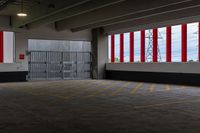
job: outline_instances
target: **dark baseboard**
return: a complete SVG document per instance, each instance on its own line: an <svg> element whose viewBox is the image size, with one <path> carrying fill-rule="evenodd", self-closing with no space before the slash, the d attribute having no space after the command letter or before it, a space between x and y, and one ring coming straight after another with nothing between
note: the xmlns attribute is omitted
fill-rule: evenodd
<svg viewBox="0 0 200 133"><path fill-rule="evenodd" d="M121 80L133 81L144 82L160 83L169 84L176 84L187 85L200 86L200 74L196 74L180 73L175 73L157 72L144 72L126 71L113 71L107 70L106 73L106 79Z"/></svg>
<svg viewBox="0 0 200 133"><path fill-rule="evenodd" d="M26 76L28 75L28 71L24 71L20 72L0 72L0 82L22 82L27 81Z"/></svg>

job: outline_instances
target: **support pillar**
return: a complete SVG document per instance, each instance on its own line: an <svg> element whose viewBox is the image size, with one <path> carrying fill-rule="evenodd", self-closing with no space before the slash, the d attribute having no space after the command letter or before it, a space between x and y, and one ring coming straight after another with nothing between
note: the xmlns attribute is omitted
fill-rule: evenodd
<svg viewBox="0 0 200 133"><path fill-rule="evenodd" d="M104 33L103 29L99 28L95 29L93 29L92 32L92 73L91 71L92 75L92 78L95 79L104 79L105 77L105 64L108 63L108 38L107 34Z"/></svg>

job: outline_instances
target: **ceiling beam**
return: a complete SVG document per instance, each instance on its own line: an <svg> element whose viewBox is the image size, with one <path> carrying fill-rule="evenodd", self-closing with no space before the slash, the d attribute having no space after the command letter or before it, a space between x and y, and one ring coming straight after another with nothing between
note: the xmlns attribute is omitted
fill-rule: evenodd
<svg viewBox="0 0 200 133"><path fill-rule="evenodd" d="M29 29L37 27L41 25L47 24L64 19L69 18L74 16L83 14L84 13L90 12L94 10L98 9L115 4L125 1L126 0L108 0L110 1L106 0L94 0L86 2L85 2L76 6L69 8L60 12L55 13L46 17L44 17L38 21L34 21L34 22L28 24Z"/></svg>
<svg viewBox="0 0 200 133"><path fill-rule="evenodd" d="M82 14L87 12L91 11L111 5L124 1L125 0L94 0L82 0L82 1L73 5L57 10L50 12L50 13L40 17L36 19L32 19L32 21L29 21L23 22L23 26L24 24L28 25L28 28L34 28L43 25L51 23L67 18ZM19 25L18 26L19 28Z"/></svg>
<svg viewBox="0 0 200 133"><path fill-rule="evenodd" d="M110 6L96 10L92 12L87 13L80 15L67 19L57 22L57 29L60 30L70 29L78 27L88 26L88 27L93 24L95 24L101 22L107 21L128 15L137 13L151 10L156 8L173 4L180 3L188 1L192 1L190 0L175 0L177 1L171 0L151 0L151 2L148 1L150 0L126 0L124 2ZM149 4L144 4L144 3L148 3Z"/></svg>
<svg viewBox="0 0 200 133"><path fill-rule="evenodd" d="M12 27L14 28L18 28L32 22L34 22L47 17L51 15L55 14L64 10L66 10L73 7L86 2L90 1L92 0L75 0L69 1L63 0L63 1L55 3L55 7L54 8L44 4L40 3L36 4L35 6L29 7L25 7L25 10L28 15L26 18L22 18L15 16L12 17Z"/></svg>
<svg viewBox="0 0 200 133"><path fill-rule="evenodd" d="M128 15L116 18L101 22L90 24L83 26L72 28L71 30L74 32L86 29L91 28L101 27L115 24L120 23L122 23L128 21L134 21L138 19L141 19L145 17L153 16L169 12L171 12L183 10L187 8L195 7L200 5L200 1L199 0L195 0L193 1L189 1L176 3L168 5L166 5L156 8L144 11L144 12L133 13Z"/></svg>
<svg viewBox="0 0 200 133"><path fill-rule="evenodd" d="M200 20L200 5L197 5L197 6L176 11L163 13L141 18L133 21L129 21L112 25L107 26L103 27L105 32L108 33L118 33L122 32L135 31L143 29L149 29L153 28L164 27L170 25L174 25L184 23L188 23L198 21Z"/></svg>

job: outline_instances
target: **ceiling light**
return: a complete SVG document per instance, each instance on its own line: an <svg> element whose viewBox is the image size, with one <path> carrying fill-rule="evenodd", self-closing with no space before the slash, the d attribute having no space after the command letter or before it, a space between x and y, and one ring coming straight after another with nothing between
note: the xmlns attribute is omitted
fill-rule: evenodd
<svg viewBox="0 0 200 133"><path fill-rule="evenodd" d="M21 10L18 14L17 12L17 16L22 17L26 17L27 15L24 11L24 2L25 1L21 0Z"/></svg>
<svg viewBox="0 0 200 133"><path fill-rule="evenodd" d="M25 13L21 12L16 14L18 15L16 16L22 17L26 17L28 15Z"/></svg>

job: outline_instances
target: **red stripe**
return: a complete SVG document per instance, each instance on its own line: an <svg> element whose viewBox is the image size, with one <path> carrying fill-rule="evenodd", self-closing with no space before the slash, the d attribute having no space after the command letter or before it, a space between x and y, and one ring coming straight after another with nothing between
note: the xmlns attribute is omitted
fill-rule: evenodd
<svg viewBox="0 0 200 133"><path fill-rule="evenodd" d="M114 63L115 61L115 35L113 33L111 36L111 63Z"/></svg>
<svg viewBox="0 0 200 133"><path fill-rule="evenodd" d="M123 63L124 61L124 34L122 32L120 35L120 62Z"/></svg>
<svg viewBox="0 0 200 133"><path fill-rule="evenodd" d="M158 46L158 30L157 29L153 29L153 62L157 62Z"/></svg>
<svg viewBox="0 0 200 133"><path fill-rule="evenodd" d="M198 33L198 59L200 63L200 21L199 23L199 27L198 30L199 28Z"/></svg>
<svg viewBox="0 0 200 133"><path fill-rule="evenodd" d="M187 62L187 24L182 24L182 62Z"/></svg>
<svg viewBox="0 0 200 133"><path fill-rule="evenodd" d="M172 43L171 38L171 26L170 26L166 28L166 62L171 62L171 41Z"/></svg>
<svg viewBox="0 0 200 133"><path fill-rule="evenodd" d="M140 52L141 56L141 62L145 62L145 31L143 29L141 32L141 54Z"/></svg>
<svg viewBox="0 0 200 133"><path fill-rule="evenodd" d="M3 63L3 32L0 32L0 63Z"/></svg>
<svg viewBox="0 0 200 133"><path fill-rule="evenodd" d="M134 32L130 32L130 62L134 62Z"/></svg>

